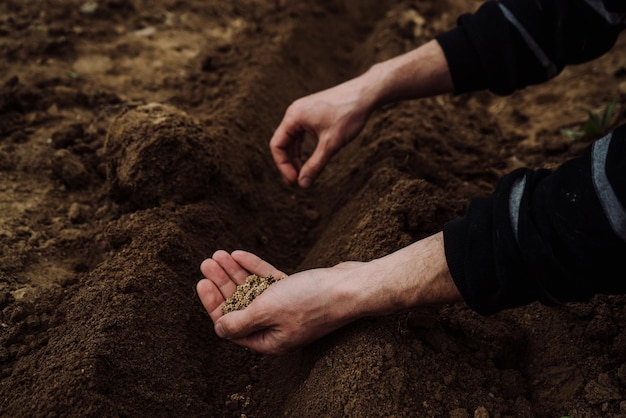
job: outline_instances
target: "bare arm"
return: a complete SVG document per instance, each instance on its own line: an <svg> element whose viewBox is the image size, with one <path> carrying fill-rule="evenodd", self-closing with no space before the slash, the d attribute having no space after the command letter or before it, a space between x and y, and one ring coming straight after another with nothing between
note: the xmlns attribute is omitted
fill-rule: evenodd
<svg viewBox="0 0 626 418"><path fill-rule="evenodd" d="M314 182L331 158L344 146L361 132L371 112L385 104L402 100L415 99L453 91L453 87L446 60L439 44L433 40L410 52L377 64L361 75L332 88L298 99L290 105L270 142L270 148L275 162L284 180L288 184L307 188ZM301 145L306 133L313 135L318 142L313 153L307 161L301 162Z"/></svg>
<svg viewBox="0 0 626 418"><path fill-rule="evenodd" d="M264 275L271 274L281 276L281 272L251 253L236 250L231 255L221 250L203 263L201 269L207 279L200 281L197 286L199 296L214 322L217 335L259 352L275 354L283 353L319 338L359 318L367 316L383 315L419 306L462 301L461 297L450 276L445 258L442 232L386 256L369 262L346 262L330 268L314 269L296 273L272 285L245 309L223 315L221 307L225 299L231 296L237 284L241 284L249 273Z"/></svg>
<svg viewBox="0 0 626 418"><path fill-rule="evenodd" d="M363 76L367 83L372 85L375 107L394 102L423 98L452 92L454 86L443 51L437 41L433 40L416 49L383 62L374 65Z"/></svg>

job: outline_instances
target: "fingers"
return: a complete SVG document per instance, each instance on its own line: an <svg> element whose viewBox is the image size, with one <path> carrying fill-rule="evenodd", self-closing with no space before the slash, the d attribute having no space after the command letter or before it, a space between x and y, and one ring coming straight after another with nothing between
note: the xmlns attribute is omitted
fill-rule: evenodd
<svg viewBox="0 0 626 418"><path fill-rule="evenodd" d="M305 133L300 126L289 127L287 119L285 119L276 130L270 142L270 149L275 163L285 182L290 185L296 185L298 176L300 168L301 145Z"/></svg>
<svg viewBox="0 0 626 418"><path fill-rule="evenodd" d="M212 258L232 281L237 285L240 285L244 283L246 279L250 274L251 270L244 268L246 267L241 265L227 252L222 250L218 250L213 254Z"/></svg>
<svg viewBox="0 0 626 418"><path fill-rule="evenodd" d="M214 323L221 317L223 316L222 305L225 299L216 285L211 280L203 279L196 284L196 290L201 301L205 309L209 314Z"/></svg>
<svg viewBox="0 0 626 418"><path fill-rule="evenodd" d="M303 188L309 188L324 168L334 153L334 150L329 149L327 141L318 141L314 152L304 164L301 163L301 147L306 130L300 127L290 133L280 125L270 142L270 146L275 163L285 181L290 185L298 185Z"/></svg>
<svg viewBox="0 0 626 418"><path fill-rule="evenodd" d="M283 278L285 274L254 254L243 251L235 251L231 254L222 250L217 250L212 257L203 261L200 267L202 273L206 278L197 283L196 290L205 308L215 323L223 315L222 306L225 301L235 293L237 286L243 284L248 276L252 273L263 276L271 275L276 278Z"/></svg>
<svg viewBox="0 0 626 418"><path fill-rule="evenodd" d="M319 140L313 153L302 166L299 173L298 182L299 186L303 188L309 188L317 178L331 159L335 152L335 150L329 148L330 141Z"/></svg>
<svg viewBox="0 0 626 418"><path fill-rule="evenodd" d="M253 254L242 250L237 250L232 253L232 257L240 266L253 273L263 277L271 275L275 278L279 279L285 276L285 273L279 270L272 265Z"/></svg>
<svg viewBox="0 0 626 418"><path fill-rule="evenodd" d="M222 309L222 305L225 300L233 295L236 290L237 285L242 284L250 273L236 262L228 252L219 250L214 253L212 257L203 261L200 267L201 272L207 278L197 282L196 289L198 294L205 308L214 322L223 315Z"/></svg>
<svg viewBox="0 0 626 418"><path fill-rule="evenodd" d="M304 106L302 101L297 101L288 108L283 119L270 140L270 148L275 163L286 183L290 185L298 185L303 188L309 188L328 162L335 151L330 146L333 142L323 138L323 129L315 128L315 124L308 119L312 115ZM307 134L311 134L318 143L313 154L303 165L301 161L302 155L302 145Z"/></svg>
<svg viewBox="0 0 626 418"><path fill-rule="evenodd" d="M224 300L234 293L237 285L215 259L210 258L203 261L200 267L200 269L205 278L209 279L214 284L216 288L221 294L223 300Z"/></svg>

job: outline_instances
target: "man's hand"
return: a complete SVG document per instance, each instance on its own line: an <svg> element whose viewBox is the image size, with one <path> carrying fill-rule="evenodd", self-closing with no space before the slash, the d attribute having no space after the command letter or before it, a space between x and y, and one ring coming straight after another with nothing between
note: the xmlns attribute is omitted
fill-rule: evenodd
<svg viewBox="0 0 626 418"><path fill-rule="evenodd" d="M445 258L442 233L438 233L384 257L367 262L344 262L333 267L308 270L293 274L274 283L243 310L222 314L222 304L236 291L236 286L243 283L248 275L252 273L263 276L283 277L282 272L253 254L242 251L235 251L231 254L220 250L202 263L201 269L206 278L197 284L198 295L213 321L216 334L255 351L271 354L281 354L311 342L361 317L390 314L404 309L430 304L436 304L461 301L461 297L450 276Z"/></svg>
<svg viewBox="0 0 626 418"><path fill-rule="evenodd" d="M361 75L334 87L296 100L289 107L270 141L270 148L275 162L285 182L290 185L298 185L304 188L310 187L334 155L361 132L372 112L384 104L436 95L453 91L453 85L444 54L437 42L433 40L414 50L399 56L377 64ZM312 154L306 161L302 161L302 144L308 133L318 142Z"/></svg>
<svg viewBox="0 0 626 418"><path fill-rule="evenodd" d="M197 285L197 290L205 308L214 322L223 316L222 308L225 301L235 293L237 286L245 283L247 277L253 273L263 277L270 275L276 278L284 277L285 274L252 254L236 250L232 255L225 251L219 250L210 258L203 261L200 268L203 275L210 280L201 280ZM237 259L241 260L242 264Z"/></svg>
<svg viewBox="0 0 626 418"><path fill-rule="evenodd" d="M327 90L296 100L289 107L270 141L270 148L275 162L285 182L290 185L298 185L303 188L309 188L330 160L339 150L360 133L366 123L370 110L370 104L363 93L363 87L359 79L355 79ZM314 152L306 161L302 162L302 145L307 134L311 135L317 142Z"/></svg>
<svg viewBox="0 0 626 418"><path fill-rule="evenodd" d="M341 275L363 263L343 263L330 269L314 269L295 274L275 282L243 310L223 314L222 309L224 301L234 293L237 285L244 283L247 276L252 273L262 276L284 277L283 273L253 254L243 251L234 251L231 255L224 251L219 251L202 263L201 270L207 279L201 280L197 285L197 292L204 306L214 323L215 332L219 336L256 351L271 354L283 353L312 341L356 319L356 310L352 310L354 299L341 300L343 285L335 280L341 280Z"/></svg>

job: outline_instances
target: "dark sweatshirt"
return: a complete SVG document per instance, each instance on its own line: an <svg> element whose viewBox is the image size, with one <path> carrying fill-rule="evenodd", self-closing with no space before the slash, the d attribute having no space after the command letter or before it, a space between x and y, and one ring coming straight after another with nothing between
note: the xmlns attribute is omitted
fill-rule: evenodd
<svg viewBox="0 0 626 418"><path fill-rule="evenodd" d="M551 306L570 301L586 301L596 294L626 294L626 270L622 258L626 256L626 124L588 147L582 155L566 162L554 171L518 169L501 178L491 196L472 200L464 217L448 222L443 226L446 257L453 278L468 306L484 315L538 301ZM473 14L460 15L456 28L437 37L447 59L457 93L487 89L497 94L505 95L529 85L545 82L559 74L565 66L591 60L607 52L614 44L626 21L626 0L503 0L486 2Z"/></svg>

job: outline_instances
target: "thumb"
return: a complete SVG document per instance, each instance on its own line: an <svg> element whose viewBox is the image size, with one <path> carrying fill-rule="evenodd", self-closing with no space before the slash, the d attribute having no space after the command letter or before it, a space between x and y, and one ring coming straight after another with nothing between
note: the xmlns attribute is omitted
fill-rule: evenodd
<svg viewBox="0 0 626 418"><path fill-rule="evenodd" d="M298 178L298 183L301 188L309 188L321 173L335 152L327 146L325 142L319 141L313 153L302 166Z"/></svg>
<svg viewBox="0 0 626 418"><path fill-rule="evenodd" d="M228 339L230 340L243 338L265 328L266 327L253 320L253 312L250 306L243 310L234 311L227 314L218 319L214 326L215 333L221 338Z"/></svg>

